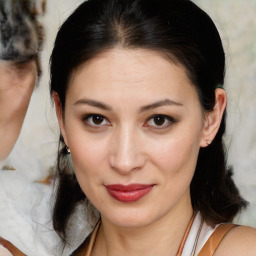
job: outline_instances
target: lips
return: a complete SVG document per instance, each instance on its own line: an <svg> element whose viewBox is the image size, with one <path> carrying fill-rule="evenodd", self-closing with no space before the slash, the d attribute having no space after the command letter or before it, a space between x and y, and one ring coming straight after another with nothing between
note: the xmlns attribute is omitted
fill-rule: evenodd
<svg viewBox="0 0 256 256"><path fill-rule="evenodd" d="M154 184L147 185L145 184L136 184L124 185L118 184L114 184L112 185L107 185L105 186L109 194L115 199L121 202L133 202L137 201L144 196L149 193L154 186Z"/></svg>

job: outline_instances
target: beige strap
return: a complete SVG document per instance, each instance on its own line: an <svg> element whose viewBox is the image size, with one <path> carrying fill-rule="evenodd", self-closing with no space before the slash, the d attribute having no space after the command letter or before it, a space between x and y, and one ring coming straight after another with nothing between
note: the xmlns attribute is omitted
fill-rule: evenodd
<svg viewBox="0 0 256 256"><path fill-rule="evenodd" d="M178 250L178 252L176 256L181 256L182 254L183 248L184 250L185 243L189 234L193 223L196 215L196 213L194 213L193 216L192 216L188 226L183 237L182 241Z"/></svg>
<svg viewBox="0 0 256 256"><path fill-rule="evenodd" d="M23 253L11 243L8 241L0 237L0 244L4 246L2 247L4 247L14 256L27 256Z"/></svg>
<svg viewBox="0 0 256 256"><path fill-rule="evenodd" d="M232 224L220 224L215 230L209 238L199 253L198 256L212 256L216 250L218 246L227 233L234 227L238 225Z"/></svg>
<svg viewBox="0 0 256 256"><path fill-rule="evenodd" d="M100 222L99 220L95 227L92 233L92 234L89 245L88 246L85 256L91 256L92 251L96 240L97 234L99 230L101 224L101 220Z"/></svg>

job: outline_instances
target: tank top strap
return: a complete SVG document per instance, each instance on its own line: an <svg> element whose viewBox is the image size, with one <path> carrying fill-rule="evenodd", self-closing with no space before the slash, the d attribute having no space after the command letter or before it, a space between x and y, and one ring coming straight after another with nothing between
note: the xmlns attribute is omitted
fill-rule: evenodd
<svg viewBox="0 0 256 256"><path fill-rule="evenodd" d="M101 223L101 221L99 220L94 229L92 233L90 241L86 252L85 256L91 256L92 251L96 240L97 234L99 230Z"/></svg>
<svg viewBox="0 0 256 256"><path fill-rule="evenodd" d="M237 226L238 225L226 223L228 224L220 224L215 230L206 242L202 248L197 256L212 256L216 250L218 246L221 242L227 233L233 228Z"/></svg>

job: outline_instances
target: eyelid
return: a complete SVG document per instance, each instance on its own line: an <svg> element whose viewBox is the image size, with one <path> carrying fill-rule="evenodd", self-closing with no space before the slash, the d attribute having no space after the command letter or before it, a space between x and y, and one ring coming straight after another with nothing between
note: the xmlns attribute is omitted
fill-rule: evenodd
<svg viewBox="0 0 256 256"><path fill-rule="evenodd" d="M88 126L95 128L99 128L105 126L109 126L111 125L108 119L104 116L100 114L94 113L89 113L91 114L87 114L82 117L82 121ZM93 124L88 121L90 117L91 118L95 116L99 116L103 118L103 119L107 121L107 124Z"/></svg>
<svg viewBox="0 0 256 256"><path fill-rule="evenodd" d="M163 125L159 126L155 125L145 125L145 124L142 126L146 127L150 127L154 129L162 129L167 128L172 124L178 121L174 118L168 115L162 114L154 114L147 118L146 123L147 123L151 120L156 117L162 117L168 120L168 124Z"/></svg>

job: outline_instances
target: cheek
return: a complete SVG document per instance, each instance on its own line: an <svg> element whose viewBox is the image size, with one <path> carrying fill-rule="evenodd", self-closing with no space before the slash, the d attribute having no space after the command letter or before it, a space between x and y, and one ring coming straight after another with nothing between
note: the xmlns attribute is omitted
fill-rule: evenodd
<svg viewBox="0 0 256 256"><path fill-rule="evenodd" d="M102 156L101 152L91 145L90 143L81 141L77 141L79 142L71 141L75 144L70 144L72 159L77 180L80 186L86 197L90 199L96 197L98 193L96 189L101 182L101 178L100 172L103 168L101 167L102 163Z"/></svg>
<svg viewBox="0 0 256 256"><path fill-rule="evenodd" d="M148 146L150 150L149 153L153 163L156 165L160 166L164 169L175 171L179 172L184 170L185 167L188 171L192 170L194 171L197 160L199 149L199 143L198 136L191 136L191 134L182 132L181 134L176 134L167 138L157 142L152 142L150 147Z"/></svg>
<svg viewBox="0 0 256 256"><path fill-rule="evenodd" d="M69 147L71 151L72 159L74 165L74 169L78 180L82 188L85 188L87 183L90 187L90 181L94 180L94 183L100 183L100 173L104 173L103 166L106 161L107 150L107 146L105 140L96 140L79 132L75 132L75 130L73 130L72 134L67 132L67 138L69 138Z"/></svg>

